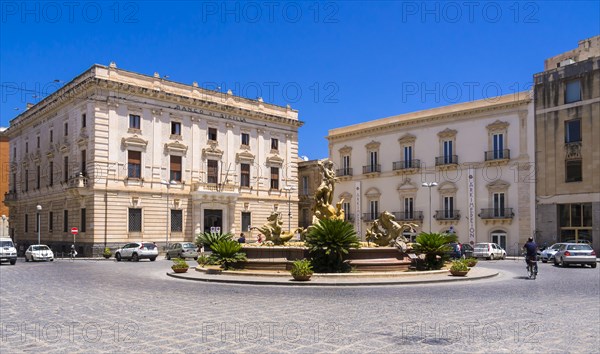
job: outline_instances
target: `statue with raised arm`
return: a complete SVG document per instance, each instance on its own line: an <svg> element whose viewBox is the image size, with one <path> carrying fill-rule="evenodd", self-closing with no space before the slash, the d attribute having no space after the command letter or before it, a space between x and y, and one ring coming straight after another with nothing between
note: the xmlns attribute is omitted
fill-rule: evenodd
<svg viewBox="0 0 600 354"><path fill-rule="evenodd" d="M406 250L406 244L408 241L403 234L404 229L412 231L418 227L416 224L408 223L399 224L395 219L394 215L387 211L384 211L378 219L374 220L372 227L366 233L366 238L369 242L373 242L380 246L385 246L394 245L404 251Z"/></svg>
<svg viewBox="0 0 600 354"><path fill-rule="evenodd" d="M313 224L319 220L326 219L344 219L344 213L341 207L343 201L337 202L335 207L333 204L333 200L335 185L337 181L336 175L333 166L333 162L328 159L318 161L318 165L322 176L322 180L320 185L315 193L315 204L313 208L313 212L314 216L313 220Z"/></svg>

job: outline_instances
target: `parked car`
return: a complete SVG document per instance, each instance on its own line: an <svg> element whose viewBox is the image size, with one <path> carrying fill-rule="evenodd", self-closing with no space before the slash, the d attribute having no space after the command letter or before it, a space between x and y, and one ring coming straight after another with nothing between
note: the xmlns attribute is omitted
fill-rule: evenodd
<svg viewBox="0 0 600 354"><path fill-rule="evenodd" d="M54 261L54 255L51 249L46 245L39 244L37 245L30 245L25 253L25 262L34 261L41 261L39 260Z"/></svg>
<svg viewBox="0 0 600 354"><path fill-rule="evenodd" d="M547 263L549 261L553 260L556 253L559 249L562 244L565 244L563 243L556 243L541 251L540 255L539 253L539 258L543 263Z"/></svg>
<svg viewBox="0 0 600 354"><path fill-rule="evenodd" d="M498 244L494 243L478 243L474 245L473 257L480 258L484 258L492 260L495 259L505 259L506 255L506 251L499 246Z"/></svg>
<svg viewBox="0 0 600 354"><path fill-rule="evenodd" d="M171 245L167 251L166 256L167 259L171 259L172 257L177 258L192 258L197 261L198 257L197 246L190 242L184 242L182 243L175 243Z"/></svg>
<svg viewBox="0 0 600 354"><path fill-rule="evenodd" d="M115 257L117 261L121 261L123 259L127 259L135 261L138 261L145 258L151 261L155 261L158 255L158 249L155 244L148 242L133 242L135 243L130 243L115 251Z"/></svg>
<svg viewBox="0 0 600 354"><path fill-rule="evenodd" d="M571 264L579 264L582 266L589 265L593 268L597 266L596 254L590 245L583 243L565 243L560 246L554 257L554 264L565 267Z"/></svg>
<svg viewBox="0 0 600 354"><path fill-rule="evenodd" d="M470 244L466 244L454 243L454 242L449 244L449 245L452 249L449 253L450 258L456 259L461 258L469 258L473 256L473 248Z"/></svg>
<svg viewBox="0 0 600 354"><path fill-rule="evenodd" d="M11 238L0 238L0 262L10 262L11 265L15 265L17 258L17 252L15 247Z"/></svg>

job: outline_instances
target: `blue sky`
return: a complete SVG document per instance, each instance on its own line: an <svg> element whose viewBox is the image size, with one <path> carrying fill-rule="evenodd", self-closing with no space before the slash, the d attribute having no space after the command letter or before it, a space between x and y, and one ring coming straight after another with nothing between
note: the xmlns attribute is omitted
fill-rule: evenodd
<svg viewBox="0 0 600 354"><path fill-rule="evenodd" d="M300 129L300 154L313 159L328 156L326 136L329 129L402 113L530 89L533 74L542 71L544 59L577 47L577 41L600 34L600 1L540 2L500 2L460 1L453 2L393 1L300 2L264 1L238 2L206 1L202 2L66 1L37 2L2 1L0 11L0 72L1 90L0 126L4 126L24 109L27 102L35 102L96 63L107 65L114 60L120 68L151 75L156 71L174 81L191 84L194 80L205 88L228 90L249 98L262 97L267 102L283 105L290 103L306 124Z"/></svg>

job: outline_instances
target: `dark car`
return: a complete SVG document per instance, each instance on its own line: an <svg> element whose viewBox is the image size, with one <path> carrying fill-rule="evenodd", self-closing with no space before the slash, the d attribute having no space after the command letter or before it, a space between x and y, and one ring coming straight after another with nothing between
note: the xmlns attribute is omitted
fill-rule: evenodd
<svg viewBox="0 0 600 354"><path fill-rule="evenodd" d="M451 251L449 253L450 258L454 259L463 258L469 258L473 256L473 248L471 245L467 244L454 243L450 243L449 246L451 247Z"/></svg>

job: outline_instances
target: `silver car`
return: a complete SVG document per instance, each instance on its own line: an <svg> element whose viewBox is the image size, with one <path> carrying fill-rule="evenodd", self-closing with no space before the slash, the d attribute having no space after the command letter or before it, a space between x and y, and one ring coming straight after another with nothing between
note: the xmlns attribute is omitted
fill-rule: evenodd
<svg viewBox="0 0 600 354"><path fill-rule="evenodd" d="M115 251L115 257L117 261L121 261L123 259L127 259L135 261L146 258L151 260L149 261L155 261L158 255L158 249L155 244L148 242L133 242L135 243L130 243Z"/></svg>
<svg viewBox="0 0 600 354"><path fill-rule="evenodd" d="M543 263L547 263L549 261L553 260L555 255L558 251L561 245L565 244L563 243L556 243L551 246L543 250L540 254L540 258Z"/></svg>
<svg viewBox="0 0 600 354"><path fill-rule="evenodd" d="M34 261L38 261L42 260L49 261L54 261L54 255L50 248L46 245L38 244L40 245L33 245L29 246L25 253L25 262Z"/></svg>
<svg viewBox="0 0 600 354"><path fill-rule="evenodd" d="M192 258L196 260L198 259L198 254L196 245L190 242L184 242L182 243L175 243L171 245L167 251L166 256L167 259L176 258Z"/></svg>
<svg viewBox="0 0 600 354"><path fill-rule="evenodd" d="M560 247L554 257L554 264L565 267L571 264L579 264L582 266L589 265L593 268L597 266L596 254L590 245L579 243L563 243Z"/></svg>

